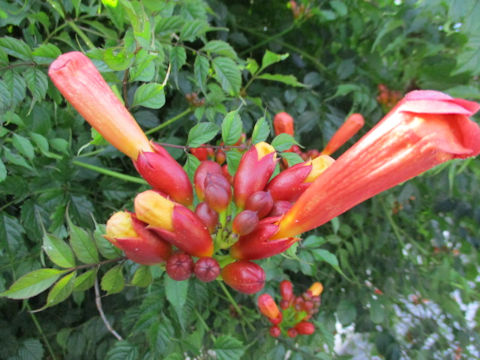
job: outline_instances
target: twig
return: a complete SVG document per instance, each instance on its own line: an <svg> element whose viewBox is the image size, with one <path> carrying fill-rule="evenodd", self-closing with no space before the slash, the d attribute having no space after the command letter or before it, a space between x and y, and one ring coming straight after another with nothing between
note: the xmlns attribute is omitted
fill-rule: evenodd
<svg viewBox="0 0 480 360"><path fill-rule="evenodd" d="M129 108L128 103L128 89L127 89L129 73L129 68L127 68L124 73L123 82L122 80L123 96L124 104L126 108Z"/></svg>
<svg viewBox="0 0 480 360"><path fill-rule="evenodd" d="M36 316L32 310L27 300L26 302L26 306L33 321L37 329L41 335L44 342L52 359L55 360L57 359L49 341L40 324Z"/></svg>
<svg viewBox="0 0 480 360"><path fill-rule="evenodd" d="M107 328L117 340L122 341L123 339L112 327L109 322L104 313L102 307L100 292L99 287L98 280L96 277L94 286L95 292L95 301L97 309L104 323Z"/></svg>

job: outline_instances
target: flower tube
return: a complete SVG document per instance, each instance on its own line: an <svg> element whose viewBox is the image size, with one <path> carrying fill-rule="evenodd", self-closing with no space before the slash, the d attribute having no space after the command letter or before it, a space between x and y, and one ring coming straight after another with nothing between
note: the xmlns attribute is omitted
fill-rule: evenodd
<svg viewBox="0 0 480 360"><path fill-rule="evenodd" d="M150 225L148 228L154 231L167 241L181 250L193 256L200 257L210 257L213 253L213 241L207 228L200 219L200 218L187 208L182 205L175 203L158 193L152 190L148 190L137 195L135 199L135 209L137 217L141 220Z"/></svg>
<svg viewBox="0 0 480 360"><path fill-rule="evenodd" d="M438 91L414 91L407 94L404 99L371 130L340 157L303 193L278 224L279 230L272 238L277 239L294 236L317 227L348 210L363 201L446 161L456 158L464 158L474 156L480 153L480 127L468 118L480 108L479 104L461 99L455 99Z"/></svg>
<svg viewBox="0 0 480 360"><path fill-rule="evenodd" d="M165 261L169 258L171 251L171 245L156 234L146 228L146 224L138 220L135 215L125 211L116 213L110 217L106 224L106 233L104 237L108 240L115 246L122 250L129 259L140 264L151 265Z"/></svg>
<svg viewBox="0 0 480 360"><path fill-rule="evenodd" d="M363 115L356 113L350 115L332 137L321 154L324 155L330 155L340 148L344 144L356 134L364 125L364 120Z"/></svg>

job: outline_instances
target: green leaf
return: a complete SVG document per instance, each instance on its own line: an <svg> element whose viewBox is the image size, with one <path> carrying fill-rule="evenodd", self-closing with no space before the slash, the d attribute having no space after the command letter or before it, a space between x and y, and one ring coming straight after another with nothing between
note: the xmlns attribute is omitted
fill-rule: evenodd
<svg viewBox="0 0 480 360"><path fill-rule="evenodd" d="M207 78L209 71L209 59L201 55L197 55L195 59L194 66L194 73L197 84L204 93L206 92L206 88Z"/></svg>
<svg viewBox="0 0 480 360"><path fill-rule="evenodd" d="M18 154L12 153L9 149L5 147L4 150L4 156L7 161L11 163L16 165L21 166L30 170L34 170L32 168L24 158Z"/></svg>
<svg viewBox="0 0 480 360"><path fill-rule="evenodd" d="M131 344L127 341L117 341L109 350L106 356L106 360L138 360L139 356L137 347Z"/></svg>
<svg viewBox="0 0 480 360"><path fill-rule="evenodd" d="M242 155L239 151L235 150L225 151L228 170L231 176L233 176L236 172L238 168Z"/></svg>
<svg viewBox="0 0 480 360"><path fill-rule="evenodd" d="M186 62L186 53L185 48L184 48L180 46L176 46L171 48L169 58L171 63L172 69L172 74L176 74Z"/></svg>
<svg viewBox="0 0 480 360"><path fill-rule="evenodd" d="M45 307L49 307L57 304L63 301L68 298L71 294L73 290L74 286L74 281L76 276L76 272L74 271L60 279L52 288L49 292L47 299L47 303L46 303Z"/></svg>
<svg viewBox="0 0 480 360"><path fill-rule="evenodd" d="M331 2L330 0L330 5L335 11L339 16L346 16L348 13L348 8L345 4L345 3L339 0L332 0Z"/></svg>
<svg viewBox="0 0 480 360"><path fill-rule="evenodd" d="M361 87L355 84L341 84L343 85L339 85L335 94L331 97L328 99L331 99L342 96L346 95L352 92L356 92L361 91Z"/></svg>
<svg viewBox="0 0 480 360"><path fill-rule="evenodd" d="M289 166L290 167L303 162L305 161L301 158L301 156L296 153L292 152L283 152L280 154L282 158L286 160Z"/></svg>
<svg viewBox="0 0 480 360"><path fill-rule="evenodd" d="M236 94L240 91L241 83L241 75L240 70L236 63L232 59L225 57L216 57L212 62L215 73L215 77L222 87L224 91L230 94Z"/></svg>
<svg viewBox="0 0 480 360"><path fill-rule="evenodd" d="M267 49L262 59L262 63L261 68L260 70L264 70L267 67L273 64L284 60L289 57L289 53L281 54L277 54L272 52L268 50Z"/></svg>
<svg viewBox="0 0 480 360"><path fill-rule="evenodd" d="M155 75L155 62L156 56L147 52L143 48L135 55L135 66L131 67L129 73L131 81L152 81Z"/></svg>
<svg viewBox="0 0 480 360"><path fill-rule="evenodd" d="M136 271L133 277L132 281L132 285L140 287L145 287L149 286L152 282L153 280L150 268L149 266L140 266Z"/></svg>
<svg viewBox="0 0 480 360"><path fill-rule="evenodd" d="M106 232L105 225L98 225L98 223L94 233L94 238L97 248L102 256L108 259L114 259L122 255L122 252L112 244L108 240L104 238Z"/></svg>
<svg viewBox="0 0 480 360"><path fill-rule="evenodd" d="M234 59L238 58L237 57L237 55L235 51L231 46L231 45L224 41L220 40L211 40L200 50L202 50L208 53L212 53Z"/></svg>
<svg viewBox="0 0 480 360"><path fill-rule="evenodd" d="M245 347L241 341L235 338L228 335L220 335L215 341L213 347L217 356L217 360L239 360L243 355L245 351Z"/></svg>
<svg viewBox="0 0 480 360"><path fill-rule="evenodd" d="M92 269L85 272L79 276L75 278L74 285L74 291L85 291L89 289L94 285L96 277L97 272L96 269Z"/></svg>
<svg viewBox="0 0 480 360"><path fill-rule="evenodd" d="M478 87L465 85L457 85L457 86L447 89L445 92L449 94L450 96L460 98L465 98L473 100L480 100L480 90Z"/></svg>
<svg viewBox="0 0 480 360"><path fill-rule="evenodd" d="M211 140L217 135L219 131L219 127L215 124L210 122L204 122L196 124L189 132L188 135L187 145L191 147L197 147L203 144L207 143Z"/></svg>
<svg viewBox="0 0 480 360"><path fill-rule="evenodd" d="M37 339L26 339L18 350L18 359L21 360L25 359L26 360L42 360L44 357L44 349L41 342Z"/></svg>
<svg viewBox="0 0 480 360"><path fill-rule="evenodd" d="M30 133L30 136L33 141L34 141L35 145L39 148L42 153L48 153L49 147L48 140L43 136L39 134L35 133Z"/></svg>
<svg viewBox="0 0 480 360"><path fill-rule="evenodd" d="M277 151L284 151L290 149L292 145L299 145L296 141L291 135L284 133L277 135L273 140L271 144Z"/></svg>
<svg viewBox="0 0 480 360"><path fill-rule="evenodd" d="M33 146L30 141L26 138L22 136L18 135L14 133L12 139L12 143L19 153L31 160L34 158L34 150Z"/></svg>
<svg viewBox="0 0 480 360"><path fill-rule="evenodd" d="M30 91L35 99L39 100L43 100L45 98L48 87L48 80L46 75L40 70L36 68L28 68L24 73L24 77L26 81L27 86Z"/></svg>
<svg viewBox="0 0 480 360"><path fill-rule="evenodd" d="M262 118L258 119L254 127L251 138L252 140L252 144L256 144L260 142L264 141L269 137L270 133L270 128L268 123L265 118L266 117L260 117Z"/></svg>
<svg viewBox="0 0 480 360"><path fill-rule="evenodd" d="M187 160L184 166L184 168L191 181L193 181L194 175L194 174L196 170L200 164L200 160L193 155L189 153L188 155L187 153Z"/></svg>
<svg viewBox="0 0 480 360"><path fill-rule="evenodd" d="M325 243L325 238L322 237L317 235L309 235L306 239L301 242L301 246L305 248L314 249L319 247Z"/></svg>
<svg viewBox="0 0 480 360"><path fill-rule="evenodd" d="M56 46L50 43L46 44L41 45L32 52L35 61L39 64L49 64L58 57L61 53L60 49Z"/></svg>
<svg viewBox="0 0 480 360"><path fill-rule="evenodd" d="M58 238L53 235L45 233L43 236L43 245L42 247L52 262L57 265L64 268L70 268L75 266L75 258L70 246L62 240Z"/></svg>
<svg viewBox="0 0 480 360"><path fill-rule="evenodd" d="M133 104L132 106L143 106L148 108L157 109L162 107L165 103L165 99L164 90L162 85L157 83L142 84L135 92Z"/></svg>
<svg viewBox="0 0 480 360"><path fill-rule="evenodd" d="M452 74L453 75L462 74L460 73L469 72L473 76L480 75L480 66L477 65L480 63L480 35L476 34L471 34L468 41L467 46L466 44L467 49L461 52L457 57L457 67Z"/></svg>
<svg viewBox="0 0 480 360"><path fill-rule="evenodd" d="M2 100L7 103L9 106L13 107L17 106L20 102L24 100L26 93L26 84L24 78L18 73L11 70L7 70L3 75L3 83L5 88L8 92L8 97Z"/></svg>
<svg viewBox="0 0 480 360"><path fill-rule="evenodd" d="M313 251L312 252L312 253L315 259L319 261L323 261L326 262L332 266L335 270L341 274L343 274L342 270L340 269L337 257L333 254L326 250L322 249L317 249Z"/></svg>
<svg viewBox="0 0 480 360"><path fill-rule="evenodd" d="M183 313L183 308L185 304L187 297L189 282L188 280L180 281L173 280L168 276L164 276L164 282L166 297L175 310L179 318L181 318Z"/></svg>
<svg viewBox="0 0 480 360"><path fill-rule="evenodd" d="M102 278L101 283L101 288L109 294L113 294L122 291L125 285L125 281L123 275L123 267L121 264L115 266L108 270Z"/></svg>
<svg viewBox="0 0 480 360"><path fill-rule="evenodd" d="M298 81L296 77L293 75L273 74L265 73L260 75L256 78L260 79L274 81L283 83L291 86L300 87L305 87L305 85Z"/></svg>
<svg viewBox="0 0 480 360"><path fill-rule="evenodd" d="M7 36L5 36L0 38L0 48L4 51L9 55L25 61L31 60L31 50L29 46L22 40Z"/></svg>
<svg viewBox="0 0 480 360"><path fill-rule="evenodd" d="M249 58L247 60L246 68L252 75L256 74L259 68L259 66L255 59Z"/></svg>
<svg viewBox="0 0 480 360"><path fill-rule="evenodd" d="M225 117L222 123L222 138L226 146L227 145L232 145L236 143L240 138L242 134L243 129L243 125L238 111L230 111Z"/></svg>
<svg viewBox="0 0 480 360"><path fill-rule="evenodd" d="M159 19L155 29L157 33L162 34L162 33L166 34L170 34L175 32L179 32L182 28L185 22L184 18L178 15L162 18Z"/></svg>
<svg viewBox="0 0 480 360"><path fill-rule="evenodd" d="M130 67L134 59L134 53L128 53L124 48L123 50L115 53L113 48L107 48L103 55L103 59L107 66L113 70L117 71L121 71L125 70Z"/></svg>
<svg viewBox="0 0 480 360"><path fill-rule="evenodd" d="M26 274L13 283L8 290L0 294L0 296L12 299L24 299L32 297L42 292L51 286L60 276L66 272L65 270L43 268Z"/></svg>
<svg viewBox="0 0 480 360"><path fill-rule="evenodd" d="M370 304L370 318L373 323L378 324L382 323L384 321L385 317L385 311L383 306L380 301L376 300L372 300Z"/></svg>
<svg viewBox="0 0 480 360"><path fill-rule="evenodd" d="M70 146L69 142L64 139L60 138L55 138L49 140L50 145L56 150L62 153L67 155L69 154Z"/></svg>
<svg viewBox="0 0 480 360"><path fill-rule="evenodd" d="M348 325L352 323L355 319L357 314L357 311L354 305L350 302L346 300L341 300L337 308L337 313L338 319L342 325Z"/></svg>
<svg viewBox="0 0 480 360"><path fill-rule="evenodd" d="M97 249L94 242L88 233L83 229L73 224L68 217L69 232L70 238L70 244L77 258L82 262L86 264L94 264L99 262L99 258Z"/></svg>
<svg viewBox="0 0 480 360"><path fill-rule="evenodd" d="M6 179L7 175L7 171L5 166L2 160L0 158L0 182L4 181Z"/></svg>
<svg viewBox="0 0 480 360"><path fill-rule="evenodd" d="M183 41L192 41L196 38L204 34L207 29L208 29L208 25L202 20L193 20L193 21L186 22L182 28L180 35L180 39Z"/></svg>

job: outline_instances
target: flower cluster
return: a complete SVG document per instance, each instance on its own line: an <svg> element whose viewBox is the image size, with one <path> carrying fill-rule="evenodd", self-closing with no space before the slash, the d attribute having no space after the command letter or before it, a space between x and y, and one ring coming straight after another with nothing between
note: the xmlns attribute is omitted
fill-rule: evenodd
<svg viewBox="0 0 480 360"><path fill-rule="evenodd" d="M317 313L321 302L321 294L323 291L323 285L319 282L313 283L309 289L299 296L294 295L292 282L285 280L280 283L280 292L282 299L280 302L280 310L273 298L268 294L263 294L258 297L257 302L260 312L270 321L272 325L269 331L272 337L278 337L282 334L287 335L292 338L298 335L310 335L314 333L315 327L313 323L308 321L311 317Z"/></svg>
<svg viewBox="0 0 480 360"><path fill-rule="evenodd" d="M60 55L49 67L49 75L62 94L99 133L114 146L131 158L138 172L153 188L136 195L133 212L123 211L115 213L107 222L105 237L124 252L133 261L147 265L166 262L166 272L175 280L185 280L194 273L201 281L211 281L219 276L234 289L246 293L253 293L263 289L266 273L253 260L263 259L283 252L300 239L298 235L321 225L367 199L450 159L474 156L480 152L480 128L467 117L479 110L478 104L433 91L417 91L409 93L391 112L353 146L336 160L329 156L363 126L363 119L358 113L351 116L320 154L292 167L288 167L272 178L278 159L276 150L265 141L249 145L244 136L239 141L242 156L235 174L231 177L219 150L215 154L215 161L211 161L213 152L197 150L196 156L202 160L195 173L193 185L182 166L161 146L149 140L122 103L115 95L89 59L79 51ZM274 118L274 127L277 133L293 134L293 119L283 112Z"/></svg>
<svg viewBox="0 0 480 360"><path fill-rule="evenodd" d="M384 109L388 111L389 110L393 107L400 101L402 97L402 93L399 91L392 90L387 87L387 86L383 84L379 84L378 86L379 94L377 98L378 103L381 104Z"/></svg>

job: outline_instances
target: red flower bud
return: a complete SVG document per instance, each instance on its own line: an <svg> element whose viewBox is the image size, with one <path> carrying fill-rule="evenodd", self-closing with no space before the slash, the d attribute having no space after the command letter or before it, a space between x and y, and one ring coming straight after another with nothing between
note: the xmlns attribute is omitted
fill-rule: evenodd
<svg viewBox="0 0 480 360"><path fill-rule="evenodd" d="M234 196L237 207L243 209L248 198L253 192L264 190L265 187L275 168L276 160L276 156L275 149L270 145L264 142L261 142L250 148L242 157L237 171L234 177Z"/></svg>
<svg viewBox="0 0 480 360"><path fill-rule="evenodd" d="M294 120L292 116L285 112L282 112L275 115L273 120L275 135L278 135L284 133L294 136Z"/></svg>
<svg viewBox="0 0 480 360"><path fill-rule="evenodd" d="M211 183L205 187L204 195L205 197L205 201L211 209L215 210L218 214L226 210L230 202L231 192L227 190L223 187L215 183Z"/></svg>
<svg viewBox="0 0 480 360"><path fill-rule="evenodd" d="M245 209L250 210L256 211L259 219L266 217L270 212L273 206L273 200L271 194L267 191L257 191L248 197L245 207Z"/></svg>
<svg viewBox="0 0 480 360"><path fill-rule="evenodd" d="M217 261L210 257L203 257L198 260L195 264L194 268L194 272L197 277L200 281L206 282L210 282L216 279L220 274L220 267Z"/></svg>
<svg viewBox="0 0 480 360"><path fill-rule="evenodd" d="M258 226L259 220L256 212L249 210L245 210L236 215L232 225L232 231L237 234L243 236L241 235L246 235L250 233Z"/></svg>
<svg viewBox="0 0 480 360"><path fill-rule="evenodd" d="M224 151L220 150L219 149L216 153L215 158L216 162L220 165L224 164L226 159L226 156Z"/></svg>
<svg viewBox="0 0 480 360"><path fill-rule="evenodd" d="M240 237L238 241L231 247L231 256L240 260L252 260L266 258L280 253L286 250L294 243L300 239L296 238L285 238L271 241L270 239L278 230L278 226L273 223L277 220L277 218L266 218L260 222L253 232Z"/></svg>
<svg viewBox="0 0 480 360"><path fill-rule="evenodd" d="M192 259L190 255L183 253L176 253L169 258L166 264L166 271L169 276L173 279L179 281L185 280L189 278L193 271L194 264Z"/></svg>
<svg viewBox="0 0 480 360"><path fill-rule="evenodd" d="M280 301L280 307L284 310L285 310L290 307L290 301L284 300L284 299Z"/></svg>
<svg viewBox="0 0 480 360"><path fill-rule="evenodd" d="M278 200L280 201L275 201L271 211L269 215L269 217L279 217L284 215L293 205L290 201Z"/></svg>
<svg viewBox="0 0 480 360"><path fill-rule="evenodd" d="M305 335L310 335L314 333L315 331L315 327L312 323L305 321L304 321L297 323L295 326L295 328L298 333L298 334Z"/></svg>
<svg viewBox="0 0 480 360"><path fill-rule="evenodd" d="M205 202L200 202L197 206L195 210L195 213L203 223L208 229L211 234L215 231L216 226L218 222L218 213L211 209Z"/></svg>
<svg viewBox="0 0 480 360"><path fill-rule="evenodd" d="M221 275L226 284L238 291L247 294L252 294L258 292L264 287L265 279L265 271L258 265L249 261L236 261L236 262L229 264L222 269Z"/></svg>
<svg viewBox="0 0 480 360"><path fill-rule="evenodd" d="M326 155L330 155L340 148L344 144L358 132L364 125L364 119L362 115L357 113L354 113L349 116L342 125L333 136L328 143L322 153Z"/></svg>
<svg viewBox="0 0 480 360"><path fill-rule="evenodd" d="M281 332L280 328L277 326L275 325L270 328L269 332L272 337L276 338L280 336Z"/></svg>
<svg viewBox="0 0 480 360"><path fill-rule="evenodd" d="M194 179L195 189L198 197L200 201L204 201L205 180L208 174L222 174L222 170L221 166L214 162L209 160L206 160L201 163L197 169L194 175Z"/></svg>
<svg viewBox="0 0 480 360"><path fill-rule="evenodd" d="M160 145L152 143L154 152L141 152L134 163L138 171L147 182L155 189L167 194L175 201L187 206L192 204L193 198L193 190L188 176L182 166Z"/></svg>
<svg viewBox="0 0 480 360"><path fill-rule="evenodd" d="M280 284L280 293L283 299L287 301L290 301L294 295L293 292L293 286L291 282L287 280L283 280Z"/></svg>
<svg viewBox="0 0 480 360"><path fill-rule="evenodd" d="M208 158L208 149L205 147L199 147L197 148L190 148L190 150L191 154L195 156L198 160L203 161L207 160Z"/></svg>
<svg viewBox="0 0 480 360"><path fill-rule="evenodd" d="M131 260L140 264L151 265L167 260L171 252L171 245L163 240L161 237L146 228L146 224L138 220L135 215L128 212L117 212L107 221L105 238L117 247L124 251L126 256Z"/></svg>
<svg viewBox="0 0 480 360"><path fill-rule="evenodd" d="M200 257L213 255L213 242L207 228L199 218L190 210L182 205L174 203L151 189L137 195L135 199L135 208L137 217L141 220L149 224L149 229L151 229L173 245L189 254Z"/></svg>
<svg viewBox="0 0 480 360"><path fill-rule="evenodd" d="M257 302L260 311L263 315L272 320L279 318L281 315L277 305L272 297L268 294L263 294L258 297Z"/></svg>
<svg viewBox="0 0 480 360"><path fill-rule="evenodd" d="M319 282L315 282L310 286L311 287L307 290L311 292L312 296L319 296L323 291L323 285Z"/></svg>
<svg viewBox="0 0 480 360"><path fill-rule="evenodd" d="M287 330L287 335L292 338L295 338L298 334L297 330L295 328L291 328Z"/></svg>
<svg viewBox="0 0 480 360"><path fill-rule="evenodd" d="M228 165L226 164L222 166L222 172L224 176L228 181L232 186L233 184L233 178L230 174L228 170Z"/></svg>

